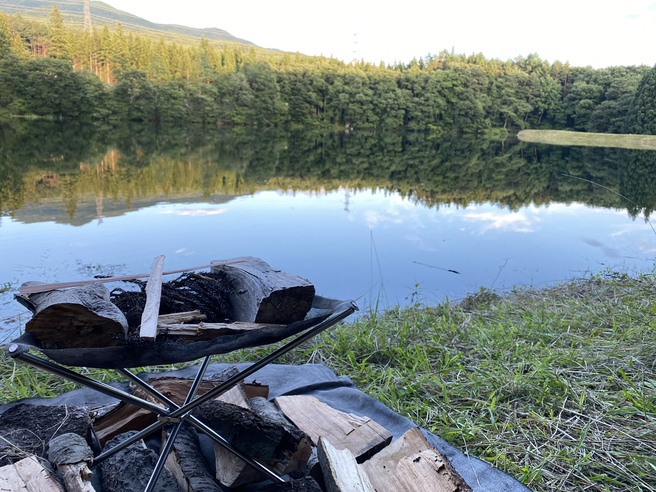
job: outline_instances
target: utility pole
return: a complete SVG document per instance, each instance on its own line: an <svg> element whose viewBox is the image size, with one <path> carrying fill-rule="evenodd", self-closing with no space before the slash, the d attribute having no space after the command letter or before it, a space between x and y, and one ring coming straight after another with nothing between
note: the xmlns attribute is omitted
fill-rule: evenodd
<svg viewBox="0 0 656 492"><path fill-rule="evenodd" d="M83 13L84 11L84 29L89 32L90 36L92 33L92 26L90 8L90 0L84 0Z"/></svg>

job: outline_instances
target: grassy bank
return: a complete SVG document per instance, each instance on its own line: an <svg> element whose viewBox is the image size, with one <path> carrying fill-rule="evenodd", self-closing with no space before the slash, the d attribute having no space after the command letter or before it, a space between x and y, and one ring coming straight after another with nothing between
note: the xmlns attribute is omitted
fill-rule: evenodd
<svg viewBox="0 0 656 492"><path fill-rule="evenodd" d="M297 364L308 362L324 363L341 375L351 376L360 389L462 449L492 463L537 491L656 491L656 303L656 281L653 275L628 276L610 273L544 290L520 289L502 297L483 290L459 303L428 307L420 306L369 315L325 333L314 344L295 351L284 362ZM67 390L71 386L4 360L2 364L3 387L1 398L5 401L35 393L52 394ZM229 355L234 360L244 361L252 352Z"/></svg>
<svg viewBox="0 0 656 492"><path fill-rule="evenodd" d="M656 150L656 136L650 135L614 134L580 132L556 130L523 130L518 133L518 139L525 142L549 144L554 145L579 146L608 147L631 149L652 150Z"/></svg>

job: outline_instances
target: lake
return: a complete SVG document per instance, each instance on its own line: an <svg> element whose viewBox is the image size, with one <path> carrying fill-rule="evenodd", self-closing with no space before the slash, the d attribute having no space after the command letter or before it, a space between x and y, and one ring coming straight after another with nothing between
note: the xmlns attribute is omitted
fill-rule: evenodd
<svg viewBox="0 0 656 492"><path fill-rule="evenodd" d="M3 261L0 276L0 330L3 339L16 337L29 317L11 295L25 281L55 282L87 279L97 275L120 275L148 272L155 256L166 255L165 269L175 270L242 256L258 256L275 267L311 280L321 296L356 300L362 312L419 303L425 305L458 300L483 288L505 291L517 286L546 287L569 279L612 269L630 273L653 269L656 235L647 219L656 204L656 154L649 151L553 147L521 143L510 137L504 141L466 138L437 139L422 135L215 130L211 132L145 131L141 128L107 131L41 122L25 122L3 128L0 170L0 253Z"/></svg>

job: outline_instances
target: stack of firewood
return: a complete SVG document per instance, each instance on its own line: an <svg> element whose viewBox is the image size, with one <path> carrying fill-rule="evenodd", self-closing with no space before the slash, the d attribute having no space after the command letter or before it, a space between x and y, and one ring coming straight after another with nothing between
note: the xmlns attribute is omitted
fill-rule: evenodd
<svg viewBox="0 0 656 492"><path fill-rule="evenodd" d="M260 473L215 443L213 463L208 462L203 453L201 443L204 436L185 423L177 436L155 490L188 491L205 491L234 489L251 483L249 490L275 491L294 490L340 492L346 491L413 492L419 491L456 492L471 490L442 454L431 447L417 427L392 442L392 434L372 419L338 411L311 396L281 396L269 401L267 387L257 383L242 383L193 411L193 415L220 434L238 450L288 479L285 484L272 484ZM90 436L104 449L108 449L157 420L157 415L125 403L120 403L109 411L89 420L89 428L85 430L78 410L65 409L74 419L55 426L39 425L34 428L28 422L28 411L45 422L62 417L55 415L48 417L44 408L34 409L19 404L0 416L0 433L13 451L22 448L31 456L21 459L21 453L13 452L11 462L0 469L0 490L23 490L89 492L94 490L91 479L92 473L100 475L95 482L103 492L143 490L158 456L151 443L138 441L94 466L88 442ZM151 376L147 383L177 403L183 402L191 385L190 379ZM200 395L234 374L230 372L203 382L198 391ZM157 440L163 444L169 435L166 426ZM39 444L31 446L24 438L28 434ZM21 425L27 429L22 438L17 430ZM148 397L135 387L132 392L141 397ZM5 461L10 453L2 453ZM42 432L35 440L35 432Z"/></svg>
<svg viewBox="0 0 656 492"><path fill-rule="evenodd" d="M155 259L150 274L101 278L94 281L69 282L57 284L25 283L19 289L17 300L30 309L34 315L26 324L26 332L32 334L42 348L54 349L111 347L125 345L135 340L154 341L159 337L174 338L184 343L209 339L261 329L274 329L304 319L310 310L315 296L315 286L306 279L273 268L261 259L246 257L204 265L210 271L197 273L190 269L185 270L182 278L163 284L163 276L172 272L164 272L164 255ZM104 283L127 281L139 284L143 292L121 291L121 300L130 297L139 300L132 309L121 309ZM174 299L163 298L163 287ZM135 279L149 276L146 284ZM196 307L199 301L205 305L205 311ZM176 308L180 306L192 308L187 310Z"/></svg>

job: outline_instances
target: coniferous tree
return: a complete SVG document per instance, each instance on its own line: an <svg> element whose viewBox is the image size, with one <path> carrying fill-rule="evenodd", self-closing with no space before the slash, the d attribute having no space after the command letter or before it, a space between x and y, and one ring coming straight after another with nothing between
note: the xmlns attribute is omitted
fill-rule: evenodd
<svg viewBox="0 0 656 492"><path fill-rule="evenodd" d="M627 116L625 129L628 133L656 134L656 66L644 75L639 85Z"/></svg>

